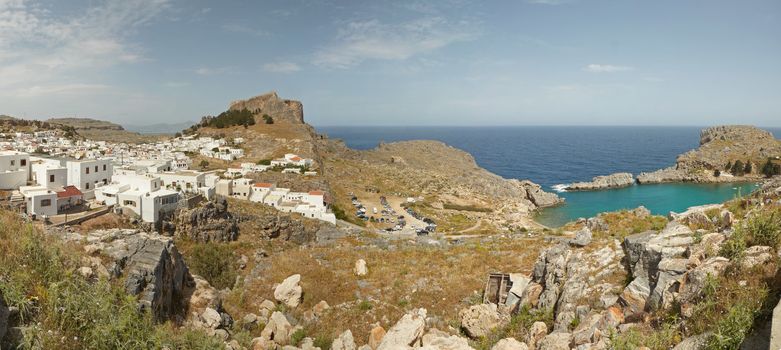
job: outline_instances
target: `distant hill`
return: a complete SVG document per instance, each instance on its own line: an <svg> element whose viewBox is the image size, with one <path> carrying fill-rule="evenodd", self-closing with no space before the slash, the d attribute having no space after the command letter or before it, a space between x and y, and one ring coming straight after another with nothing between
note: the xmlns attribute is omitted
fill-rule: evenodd
<svg viewBox="0 0 781 350"><path fill-rule="evenodd" d="M197 123L192 121L186 121L188 122L174 123L160 123L144 125L139 125L125 124L124 126L126 130L143 134L174 134L190 127Z"/></svg>
<svg viewBox="0 0 781 350"><path fill-rule="evenodd" d="M52 118L46 121L51 124L68 126L74 128L79 135L92 140L137 143L156 141L159 137L157 136L143 135L139 133L125 130L121 125L106 121L87 118Z"/></svg>

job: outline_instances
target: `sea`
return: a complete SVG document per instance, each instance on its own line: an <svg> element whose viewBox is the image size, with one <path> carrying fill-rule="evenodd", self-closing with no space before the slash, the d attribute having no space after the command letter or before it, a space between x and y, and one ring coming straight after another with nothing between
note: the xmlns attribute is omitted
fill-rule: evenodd
<svg viewBox="0 0 781 350"><path fill-rule="evenodd" d="M622 126L608 127L600 126L556 127L551 126L469 127L328 126L315 128L331 138L342 139L351 148L364 150L377 147L379 143L421 139L438 140L470 153L481 167L506 178L527 179L541 185L547 191L560 191L562 185L578 181L588 181L595 176L611 174L617 172L629 172L636 175L642 172L655 170L673 165L677 155L698 147L701 127L634 127ZM566 204L541 210L536 219L547 226L556 227L581 217L591 217L601 212L635 208L643 204L654 214L665 215L671 211L680 212L691 206L721 202L752 191L757 184L677 184L637 185L620 189L583 192L558 192ZM764 128L776 135L781 135L780 128Z"/></svg>

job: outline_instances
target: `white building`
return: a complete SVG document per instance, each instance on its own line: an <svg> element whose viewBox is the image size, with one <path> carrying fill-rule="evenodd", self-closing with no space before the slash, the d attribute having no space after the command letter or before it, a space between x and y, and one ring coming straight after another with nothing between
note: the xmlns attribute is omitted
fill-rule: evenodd
<svg viewBox="0 0 781 350"><path fill-rule="evenodd" d="M30 157L28 153L13 151L2 151L0 154L0 189L16 189L27 184L27 182L30 178Z"/></svg>
<svg viewBox="0 0 781 350"><path fill-rule="evenodd" d="M67 184L75 186L84 193L86 199L94 198L94 190L98 184L106 185L111 181L113 173L113 167L109 159L97 159L93 160L66 161L67 175Z"/></svg>
<svg viewBox="0 0 781 350"><path fill-rule="evenodd" d="M57 193L42 186L23 186L19 188L20 193L25 197L26 211L28 215L49 216L53 216L58 213L57 204Z"/></svg>
<svg viewBox="0 0 781 350"><path fill-rule="evenodd" d="M96 199L115 204L118 208L122 208L131 211L140 217L143 222L156 223L162 215L171 212L177 208L180 196L177 191L165 189L162 179L156 174L121 174L113 177L111 185L99 187L96 191Z"/></svg>
<svg viewBox="0 0 781 350"><path fill-rule="evenodd" d="M62 165L60 161L56 159L52 159L35 157L31 157L30 161L32 174L32 181L49 189L57 189L65 187L67 184L67 168Z"/></svg>
<svg viewBox="0 0 781 350"><path fill-rule="evenodd" d="M177 191L193 193L198 193L200 188L205 186L205 173L193 171L178 171L174 172L167 172L158 174L162 180L166 188Z"/></svg>

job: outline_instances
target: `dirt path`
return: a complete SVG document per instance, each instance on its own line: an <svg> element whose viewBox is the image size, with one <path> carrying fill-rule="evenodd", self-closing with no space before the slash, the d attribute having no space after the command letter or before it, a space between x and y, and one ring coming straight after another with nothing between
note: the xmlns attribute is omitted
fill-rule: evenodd
<svg viewBox="0 0 781 350"><path fill-rule="evenodd" d="M473 231L477 230L482 224L482 219L478 219L477 223L471 227L467 228L457 232L457 234L464 234Z"/></svg>

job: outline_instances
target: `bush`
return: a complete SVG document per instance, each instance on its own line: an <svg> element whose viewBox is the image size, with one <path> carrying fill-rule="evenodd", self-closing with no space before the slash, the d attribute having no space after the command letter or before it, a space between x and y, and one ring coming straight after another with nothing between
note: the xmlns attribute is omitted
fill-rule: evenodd
<svg viewBox="0 0 781 350"><path fill-rule="evenodd" d="M254 125L255 123L254 117L252 112L246 109L240 110L232 110L226 111L222 113L215 117L208 120L207 126L218 128L224 128L237 125Z"/></svg>
<svg viewBox="0 0 781 350"><path fill-rule="evenodd" d="M204 278L213 286L218 289L230 288L234 285L237 274L234 264L233 253L229 245L224 244L212 243L202 243L194 246L186 259L189 266L192 272Z"/></svg>
<svg viewBox="0 0 781 350"><path fill-rule="evenodd" d="M262 117L266 125L267 124L274 124L274 121L272 117L266 114L265 113Z"/></svg>
<svg viewBox="0 0 781 350"><path fill-rule="evenodd" d="M743 256L745 255L745 251L747 247L746 239L746 235L743 228L738 227L732 234L723 244L720 249L719 255L720 255L736 262L742 260Z"/></svg>
<svg viewBox="0 0 781 350"><path fill-rule="evenodd" d="M755 315L758 311L756 307L741 303L739 304L730 306L726 314L716 325L713 331L713 335L708 339L707 349L739 349L743 341L750 330L754 320Z"/></svg>
<svg viewBox="0 0 781 350"><path fill-rule="evenodd" d="M745 166L744 165L742 161L738 160L732 164L731 173L736 176L740 176L744 175Z"/></svg>
<svg viewBox="0 0 781 350"><path fill-rule="evenodd" d="M752 246L756 245L769 246L775 248L778 246L781 235L781 215L778 215L778 211L772 211L770 212L764 211L753 215L746 221L746 228L750 235L750 245Z"/></svg>

